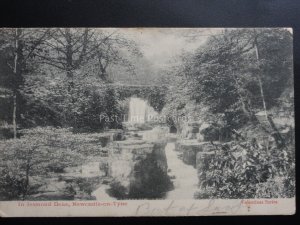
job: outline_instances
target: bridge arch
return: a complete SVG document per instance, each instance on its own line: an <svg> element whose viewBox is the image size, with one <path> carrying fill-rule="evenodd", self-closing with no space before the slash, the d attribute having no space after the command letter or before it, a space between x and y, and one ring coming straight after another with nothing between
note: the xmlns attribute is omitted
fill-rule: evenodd
<svg viewBox="0 0 300 225"><path fill-rule="evenodd" d="M165 86L151 85L137 85L117 84L111 84L116 92L117 95L120 100L124 100L131 97L136 97L141 98L147 100L147 101L151 107L153 107L155 111L160 112L162 112L161 111L165 105L166 101L167 88Z"/></svg>

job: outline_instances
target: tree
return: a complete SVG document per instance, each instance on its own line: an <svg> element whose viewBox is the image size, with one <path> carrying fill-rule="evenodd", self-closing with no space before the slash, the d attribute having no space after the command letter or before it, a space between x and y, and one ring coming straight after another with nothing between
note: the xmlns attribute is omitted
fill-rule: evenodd
<svg viewBox="0 0 300 225"><path fill-rule="evenodd" d="M78 69L88 60L91 53L92 52L90 43L93 37L93 35L88 28L82 29L60 28L52 29L48 39L43 42L45 50L36 54L37 58L38 58L40 63L49 65L54 67L61 71L65 72L67 77L69 81L69 85L68 90L70 91L73 86L74 71Z"/></svg>
<svg viewBox="0 0 300 225"><path fill-rule="evenodd" d="M130 51L135 54L138 54L139 52L135 44L116 32L118 30L114 30L107 32L99 29L83 28L58 28L52 30L50 37L44 43L45 51L41 54L37 54L41 63L44 63L54 67L60 71L65 72L69 80L70 84L69 90L73 85L74 73L82 68L85 73L90 73L98 75L102 80L107 80L107 69L110 64L118 64L126 66L128 68L132 69L132 65L127 59L122 56L122 48ZM81 67L88 65L85 70Z"/></svg>
<svg viewBox="0 0 300 225"><path fill-rule="evenodd" d="M198 101L206 102L214 112L218 112L227 113L230 119L232 113L239 111L249 118L253 118L254 112L263 109L266 113L266 110L274 105L280 94L287 84L287 74L291 74L291 50L291 37L288 31L283 29L266 29L262 30L244 29L235 29L231 30L226 30L220 35L214 36L208 39L208 40L185 65L184 73L190 78L192 87L191 93L197 93L192 97ZM275 87L278 92L274 93Z"/></svg>
<svg viewBox="0 0 300 225"><path fill-rule="evenodd" d="M111 71L108 68L114 67L118 67L118 73L123 74L122 67L132 71L135 69L130 61L129 54L140 54L134 42L128 40L115 29L111 30L106 30L85 28L81 29L77 28L59 28L55 29L51 29L47 39L43 42L41 47L42 51L35 52L34 56L36 61L40 66L39 72L34 74L26 79L26 83L23 90L28 100L28 117L35 118L27 124L38 125L50 125L71 126L78 130L98 130L105 126L98 123L99 115L110 109L105 106L110 99L105 99L107 95L107 85L113 80ZM113 109L118 108L116 98L112 96L115 100L110 102L110 105L115 104L117 105L108 107Z"/></svg>
<svg viewBox="0 0 300 225"><path fill-rule="evenodd" d="M24 75L35 68L35 66L32 62L33 57L35 52L39 51L39 47L49 33L49 29L29 29L15 28L13 29L1 29L0 34L0 54L2 54L10 75L11 77L6 80L7 81L4 85L8 87L12 90L12 101L13 107L12 118L14 138L18 137L17 136L17 116L18 110L20 112L17 107L17 104L21 102L20 88L24 82Z"/></svg>
<svg viewBox="0 0 300 225"><path fill-rule="evenodd" d="M96 56L95 60L90 63L95 67L98 72L96 73L101 79L105 81L112 80L112 77L108 73L108 69L112 67L120 67L123 75L125 69L127 73L135 74L135 67L132 62L132 58L141 56L141 53L138 48L134 41L129 40L120 34L116 31L109 33L103 32L99 32L97 29L99 37L104 36L100 40L103 44L98 45L99 40L96 41L96 46L94 47L96 50Z"/></svg>

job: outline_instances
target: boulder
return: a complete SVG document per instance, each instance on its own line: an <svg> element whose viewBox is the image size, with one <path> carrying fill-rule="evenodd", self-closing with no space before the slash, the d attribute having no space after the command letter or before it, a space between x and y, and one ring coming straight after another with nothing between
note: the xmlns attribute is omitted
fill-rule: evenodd
<svg viewBox="0 0 300 225"><path fill-rule="evenodd" d="M197 133L196 138L198 142L204 142L204 140L205 140L203 135L199 133Z"/></svg>
<svg viewBox="0 0 300 225"><path fill-rule="evenodd" d="M124 141L118 141L113 144L113 150L109 154L109 175L112 177L113 181L110 185L112 196L119 198L153 198L166 191L167 185L169 179L167 173L167 163L164 149L166 142L139 140L126 140Z"/></svg>
<svg viewBox="0 0 300 225"><path fill-rule="evenodd" d="M195 139L197 138L197 134L199 131L199 129L201 125L199 122L187 122L189 123L185 123L183 126L181 134L182 137L188 139Z"/></svg>
<svg viewBox="0 0 300 225"><path fill-rule="evenodd" d="M165 141L167 138L167 134L168 136L169 131L168 127L156 127L152 129L153 130L143 132L143 134L142 135L144 140L153 141Z"/></svg>
<svg viewBox="0 0 300 225"><path fill-rule="evenodd" d="M214 126L211 124L207 123L203 123L199 129L200 136L201 134L203 138L203 141L218 141L219 139L220 134L219 129Z"/></svg>
<svg viewBox="0 0 300 225"><path fill-rule="evenodd" d="M193 139L197 139L197 133L188 133L188 134L186 138L190 140Z"/></svg>
<svg viewBox="0 0 300 225"><path fill-rule="evenodd" d="M125 139L124 132L123 130L119 129L111 129L105 132L105 133L109 135L110 137L110 141L120 141Z"/></svg>
<svg viewBox="0 0 300 225"><path fill-rule="evenodd" d="M111 133L95 133L93 134L89 134L89 138L90 137L94 139L98 142L100 142L101 146L102 147L104 147L110 142L111 138Z"/></svg>
<svg viewBox="0 0 300 225"><path fill-rule="evenodd" d="M200 132L211 126L209 123L204 122L204 124L203 122L199 128L199 132Z"/></svg>
<svg viewBox="0 0 300 225"><path fill-rule="evenodd" d="M179 142L176 144L175 145L176 150L182 152L182 158L183 162L189 165L197 166L196 165L196 156L198 152L207 152L211 151L215 149L213 145L209 142L199 142L196 140L184 140L180 142Z"/></svg>

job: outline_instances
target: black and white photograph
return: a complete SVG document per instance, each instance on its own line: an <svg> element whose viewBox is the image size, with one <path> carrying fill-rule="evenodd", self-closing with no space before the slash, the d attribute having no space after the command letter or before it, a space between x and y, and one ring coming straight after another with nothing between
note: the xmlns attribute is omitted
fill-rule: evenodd
<svg viewBox="0 0 300 225"><path fill-rule="evenodd" d="M295 199L295 145L293 47L293 30L289 28L83 28L0 28L0 201L16 201L34 205L64 201L68 205L93 202L112 202L138 200L231 200L241 199L249 205L268 204L277 204L277 199Z"/></svg>

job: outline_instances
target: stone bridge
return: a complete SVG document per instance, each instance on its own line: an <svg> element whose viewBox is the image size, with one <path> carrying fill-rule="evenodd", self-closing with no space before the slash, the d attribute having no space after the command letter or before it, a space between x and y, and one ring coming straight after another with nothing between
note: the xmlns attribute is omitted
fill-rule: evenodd
<svg viewBox="0 0 300 225"><path fill-rule="evenodd" d="M133 84L129 84L111 83L110 86L114 88L119 98L119 99L123 100L127 98L129 98L133 96L141 98L147 100L148 102L156 111L160 112L164 106L165 104L165 98L167 91L167 87L164 85L153 85Z"/></svg>

